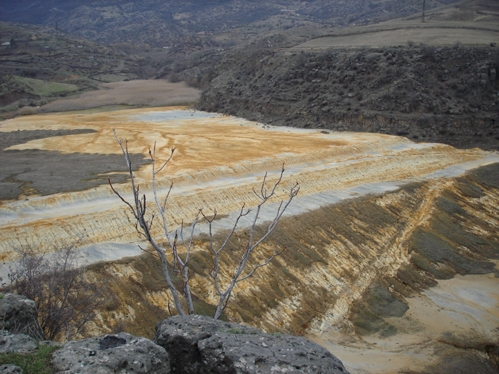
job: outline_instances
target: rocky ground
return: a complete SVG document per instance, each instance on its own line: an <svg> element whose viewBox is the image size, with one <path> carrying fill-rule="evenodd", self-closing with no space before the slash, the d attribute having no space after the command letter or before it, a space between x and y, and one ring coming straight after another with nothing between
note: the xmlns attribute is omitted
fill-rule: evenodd
<svg viewBox="0 0 499 374"><path fill-rule="evenodd" d="M227 113L279 126L385 133L406 136L414 141L447 143L460 148L480 147L484 149L499 149L499 50L489 47L404 45L397 47L337 49L298 52L259 50L229 54L214 70L214 77L198 105L200 109Z"/></svg>
<svg viewBox="0 0 499 374"><path fill-rule="evenodd" d="M310 374L349 374L342 362L324 348L304 338L282 334L276 335L268 334L256 329L233 323L218 321L202 316L176 316L158 323L154 341L141 337L136 337L124 332L75 341L71 341L61 344L45 340L34 327L38 326L36 306L35 302L22 296L8 293L0 299L0 313L2 317L2 333L0 337L0 369L2 373L30 373L29 356L35 356L47 347L52 347L52 353L48 355L45 365L38 361L36 370L53 373L94 373L125 372L163 374L221 374L229 372L250 374L278 372ZM14 359L19 363L24 364L24 368L11 364ZM24 356L26 360L18 359Z"/></svg>

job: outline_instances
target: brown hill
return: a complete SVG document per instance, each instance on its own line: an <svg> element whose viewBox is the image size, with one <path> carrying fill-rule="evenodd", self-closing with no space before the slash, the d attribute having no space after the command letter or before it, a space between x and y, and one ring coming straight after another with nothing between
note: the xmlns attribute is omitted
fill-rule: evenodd
<svg viewBox="0 0 499 374"><path fill-rule="evenodd" d="M442 142L461 147L499 148L499 49L499 2L465 1L456 6L439 8L427 13L425 23L421 22L419 15L368 26L344 29L327 36L313 39L290 48L280 49L269 47L228 53L212 72L212 79L208 89L204 92L199 108L227 113L277 125L343 130L378 132L408 136L414 140Z"/></svg>
<svg viewBox="0 0 499 374"><path fill-rule="evenodd" d="M336 0L337 1L315 0L304 2L293 0L283 2L275 0L265 1L221 0L204 1L198 0L187 2L151 0L136 2L118 0L96 1L70 1L55 0L40 2L22 0L2 5L0 20L14 22L32 23L57 27L67 33L103 43L128 42L134 44L148 43L153 46L172 46L182 42L181 38L199 33L208 44L218 42L218 35L230 31L231 39L228 43L233 44L262 32L277 29L283 30L299 26L313 25L317 27L362 24L409 15L419 11L421 5L409 0L382 0L360 1ZM429 9L442 5L455 3L455 0L427 1Z"/></svg>

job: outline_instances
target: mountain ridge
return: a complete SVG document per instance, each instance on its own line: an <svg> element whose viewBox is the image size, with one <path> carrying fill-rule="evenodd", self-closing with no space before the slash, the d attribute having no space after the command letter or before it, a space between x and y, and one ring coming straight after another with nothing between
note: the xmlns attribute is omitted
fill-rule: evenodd
<svg viewBox="0 0 499 374"><path fill-rule="evenodd" d="M133 2L115 0L101 1L71 1L53 0L46 2L25 0L4 5L0 20L5 21L50 25L72 35L107 44L125 42L136 44L148 43L153 46L173 45L180 38L202 32L213 35L204 35L206 39L216 38L216 34L233 30L233 38L242 39L245 35L272 29L283 29L312 24L322 27L341 27L353 24L364 24L406 15L419 11L420 6L408 0L366 0L354 2L343 0L334 1L314 0L303 2L290 0L286 1L250 1L234 0L177 2L152 0ZM440 0L427 3L428 9L457 2L454 0Z"/></svg>

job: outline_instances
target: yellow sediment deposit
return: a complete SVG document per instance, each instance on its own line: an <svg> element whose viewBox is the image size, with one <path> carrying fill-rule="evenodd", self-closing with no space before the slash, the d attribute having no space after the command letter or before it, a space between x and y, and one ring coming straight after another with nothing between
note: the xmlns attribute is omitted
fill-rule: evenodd
<svg viewBox="0 0 499 374"><path fill-rule="evenodd" d="M70 153L101 154L119 154L121 150L113 134L114 128L120 138L128 140L129 152L148 155L149 149L156 144L156 155L161 160L167 158L173 146L176 150L172 161L158 177L159 194L164 196L170 184L174 183L169 206L168 219L175 229L182 221L190 222L201 207L208 211L216 208L219 214L225 215L238 211L242 204L253 207L258 202L252 190L258 187L266 170L270 173L270 181L275 180L282 164L286 166L285 177L278 195L283 199L290 183L298 182L302 186L299 197L294 204L297 212L309 210L335 201L335 191L342 196L340 192L374 184L395 183L427 177L433 173L443 172L447 168L474 162L474 167L490 161L491 154L478 150L459 150L441 144L414 144L406 138L377 134L325 132L284 128L275 128L233 117L204 113L180 107L167 108L138 109L96 113L63 113L22 117L5 121L0 124L0 132L23 130L88 129L96 132L38 139L11 146L9 150L37 149L60 152L62 157ZM4 202L0 207L0 253L2 261L15 260L15 248L26 244L43 250L57 242L74 242L77 238L80 246L138 242L139 238L123 204L112 193L108 185L104 185L85 191L64 193L45 196L29 196L29 199ZM136 173L142 191L150 194L151 165L144 165ZM115 187L126 195L130 188L126 184ZM359 193L370 193L368 187Z"/></svg>
<svg viewBox="0 0 499 374"><path fill-rule="evenodd" d="M395 279L401 267L411 267L411 258L417 249L414 240L422 230L432 230L450 244L454 238L461 240L466 233L478 232L483 239L494 235L499 224L499 215L492 209L498 202L494 189L483 189L484 196L471 198L459 188L458 183L450 179L418 182L381 195L369 195L284 218L270 241L256 255L250 266L263 259L263 252L270 253L275 242L285 249L284 253L238 286L225 313L230 320L245 323L270 331L280 331L295 334L313 334L313 339L327 347L350 365L369 365L369 360L360 361L359 355L365 350L371 354L382 352L399 371L407 363L435 359L433 349L424 350L429 341L436 341L443 332L453 333L452 323L442 323L438 332L427 323L423 325L412 316L426 317L426 322L438 324L439 319L455 312L476 314L487 313L497 316L496 301L482 297L472 305L463 304L461 311L458 296L445 314L438 310L418 315L418 300L439 295L439 291L426 290L419 294L396 287L391 292L406 295L409 310L402 319L393 317L386 318L399 332L388 341L378 335L367 337L357 336L352 318L352 305L363 296L371 285L381 278ZM110 332L119 321L125 321L128 330L138 334L152 334L154 320L148 326L141 321L156 307L165 314L172 305L171 296L165 292L158 261L146 255L137 258L124 259L114 263L98 265L97 279L110 277L118 308L102 312L102 322L95 325L95 332ZM211 263L209 258L196 251L192 262L191 287L196 297L212 305L216 303L213 287L206 275ZM466 222L459 230L451 231L442 226L441 205L450 195L463 212L467 211ZM239 253L237 244L231 246L223 258L222 279L228 278ZM426 278L433 279L429 273L413 267L414 286ZM492 274L485 276L490 287L497 286L497 279ZM497 317L487 317L492 331L499 324ZM195 248L206 248L206 239L199 239ZM401 350L408 351L403 360L394 361ZM236 236L236 242L244 242L244 231ZM464 324L473 330L474 318ZM206 311L202 305L196 305L196 312ZM129 306L134 309L136 321L129 312ZM472 276L465 276L472 282L479 278ZM476 215L476 211L482 211L482 218ZM421 351L424 356L418 356L417 351ZM382 343L391 344L387 349ZM157 319L163 318L161 314L157 314ZM482 287L480 282L473 287Z"/></svg>
<svg viewBox="0 0 499 374"><path fill-rule="evenodd" d="M119 155L121 151L112 130L128 142L129 152L146 156L155 142L157 158L166 160L173 146L176 150L170 164L157 177L159 197L165 196L173 182L166 218L172 229L192 220L201 207L208 216L215 207L220 217L215 222L215 241L220 241L243 204L252 208L259 202L252 189L258 189L267 171L269 184L277 179L283 163L286 171L276 199L262 213L263 220L272 219L280 198L285 198L291 184L298 182L302 188L269 241L257 250L249 266L263 262L276 245L284 250L283 254L238 285L224 314L231 320L268 330L311 336L339 356L353 372L398 372L408 366L421 369L437 359L434 352L445 344L442 339L452 333L495 330L497 323L497 278L485 274L487 252L493 252L497 239L499 190L477 173L469 176L466 172L489 164L484 173L494 173L499 155L477 149L460 150L442 144L414 143L406 138L386 135L278 128L237 118L176 107L93 113L68 113L20 117L0 123L0 133L27 130L59 130L90 129L94 132L50 137L18 143L8 149L57 151L61 158L71 154ZM115 196L107 184L80 191L69 191L45 196L27 195L0 203L0 255L2 276L17 254L15 249L26 245L44 252L55 245L77 241L83 257L93 264L87 268L87 276L111 287L112 296L86 334L108 333L123 328L132 334L152 336L156 321L167 317L173 307L157 259L140 251L137 244L144 244L125 205ZM395 334L386 338L379 333L363 337L357 330L361 325L376 325L372 315L358 315L356 304L362 302L360 310L368 309L370 286L387 281L390 294L404 300L409 309L405 315L385 317L384 324L390 324ZM211 314L217 298L207 273L211 265L206 235L197 236L190 266L196 312ZM245 221L222 257L221 283L229 279L248 235ZM432 274L451 274L451 259L482 274L438 281L438 288ZM144 164L136 172L137 182L151 203L151 164ZM115 182L115 188L130 198L129 184ZM116 173L126 173L124 168L104 174L117 179ZM386 365L375 364L376 357L386 357ZM256 236L265 232L264 224L256 227ZM487 344L496 338L479 333ZM161 236L160 226L154 226L154 235ZM199 233L206 232L206 225L198 224ZM487 323L477 323L483 314ZM450 322L440 323L440 315ZM367 359L358 358L365 352Z"/></svg>

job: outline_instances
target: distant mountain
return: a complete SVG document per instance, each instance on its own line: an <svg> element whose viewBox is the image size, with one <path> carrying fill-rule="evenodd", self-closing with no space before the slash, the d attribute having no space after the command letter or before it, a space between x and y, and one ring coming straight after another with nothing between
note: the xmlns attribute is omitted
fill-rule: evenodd
<svg viewBox="0 0 499 374"><path fill-rule="evenodd" d="M114 0L49 0L45 1L25 0L10 1L2 0L0 6L0 21L35 24L55 27L67 33L102 43L116 43L149 44L153 46L164 46L175 45L179 38L199 34L205 38L211 38L216 41L216 35L230 31L247 35L253 35L263 31L313 25L322 26L342 26L352 24L363 24L411 14L419 11L421 4L412 0L311 0L307 1L289 0L203 0L179 1L145 0L136 1ZM428 1L427 8L457 2L457 0Z"/></svg>

